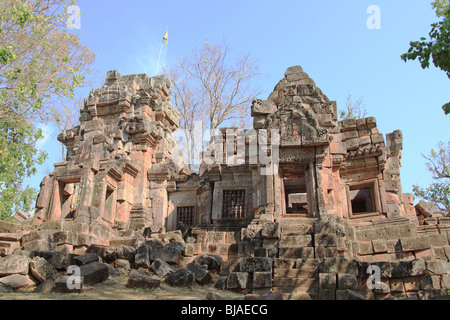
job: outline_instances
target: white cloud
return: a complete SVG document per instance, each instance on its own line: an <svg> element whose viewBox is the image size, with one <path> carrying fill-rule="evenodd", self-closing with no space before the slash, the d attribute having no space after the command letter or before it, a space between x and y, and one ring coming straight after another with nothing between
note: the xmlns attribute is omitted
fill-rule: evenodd
<svg viewBox="0 0 450 320"><path fill-rule="evenodd" d="M40 124L39 123L38 128L42 130L43 138L37 141L36 146L37 148L42 150L45 146L48 141L52 136L53 134L53 129L48 125Z"/></svg>

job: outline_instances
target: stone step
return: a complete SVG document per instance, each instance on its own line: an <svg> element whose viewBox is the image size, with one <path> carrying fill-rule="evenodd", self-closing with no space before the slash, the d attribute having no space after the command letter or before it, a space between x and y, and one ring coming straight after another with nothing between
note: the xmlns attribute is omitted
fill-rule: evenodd
<svg viewBox="0 0 450 320"><path fill-rule="evenodd" d="M279 268L275 268L274 271L274 277L279 278L292 278L313 277L318 277L319 270L318 266L314 267L304 267L300 269Z"/></svg>
<svg viewBox="0 0 450 320"><path fill-rule="evenodd" d="M313 245L312 235L282 235L280 240L279 243L279 247L296 247L294 248L303 247L312 247Z"/></svg>
<svg viewBox="0 0 450 320"><path fill-rule="evenodd" d="M303 235L312 234L313 230L313 226L308 224L289 224L287 225L281 225L281 234L284 235Z"/></svg>
<svg viewBox="0 0 450 320"><path fill-rule="evenodd" d="M320 260L311 258L307 259L293 259L275 258L273 261L273 267L283 269L281 268L290 269L312 268L318 268L320 265Z"/></svg>
<svg viewBox="0 0 450 320"><path fill-rule="evenodd" d="M281 224L281 226L297 224L298 225L310 225L312 226L317 220L317 218L283 218L277 221Z"/></svg>
<svg viewBox="0 0 450 320"><path fill-rule="evenodd" d="M314 257L314 248L312 247L303 247L299 248L295 247L280 247L278 253L278 258L293 259L313 259Z"/></svg>
<svg viewBox="0 0 450 320"><path fill-rule="evenodd" d="M273 282L273 287L286 288L294 288L299 289L305 291L318 291L319 281L318 277L309 277L287 278L282 278L274 277Z"/></svg>

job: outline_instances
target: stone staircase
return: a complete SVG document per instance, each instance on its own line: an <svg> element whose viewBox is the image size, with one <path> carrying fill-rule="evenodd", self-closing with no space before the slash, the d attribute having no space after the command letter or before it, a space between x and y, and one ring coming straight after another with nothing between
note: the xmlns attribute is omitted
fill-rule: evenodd
<svg viewBox="0 0 450 320"><path fill-rule="evenodd" d="M316 219L302 218L286 218L279 221L281 229L280 238L278 245L278 254L273 263L273 291L280 292L285 300L310 300L318 298L319 286L319 260L315 259L313 225Z"/></svg>

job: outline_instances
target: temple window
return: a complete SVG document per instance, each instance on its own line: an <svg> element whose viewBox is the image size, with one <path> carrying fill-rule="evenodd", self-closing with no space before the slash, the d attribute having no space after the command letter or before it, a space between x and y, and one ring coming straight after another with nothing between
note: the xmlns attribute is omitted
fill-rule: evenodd
<svg viewBox="0 0 450 320"><path fill-rule="evenodd" d="M245 218L245 190L223 190L223 196L222 219L241 219Z"/></svg>

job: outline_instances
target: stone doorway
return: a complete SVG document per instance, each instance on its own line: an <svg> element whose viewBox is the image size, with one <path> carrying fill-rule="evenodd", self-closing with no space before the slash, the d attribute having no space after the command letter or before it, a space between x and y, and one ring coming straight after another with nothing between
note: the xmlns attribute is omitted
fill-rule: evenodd
<svg viewBox="0 0 450 320"><path fill-rule="evenodd" d="M310 216L310 209L308 197L307 186L307 179L306 174L304 170L283 170L283 181L285 216Z"/></svg>

